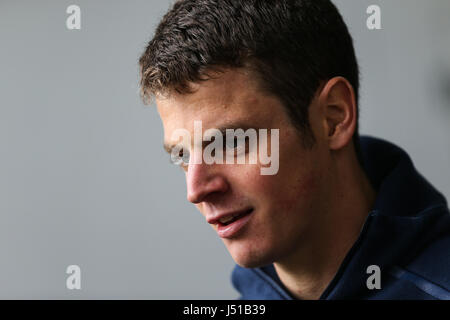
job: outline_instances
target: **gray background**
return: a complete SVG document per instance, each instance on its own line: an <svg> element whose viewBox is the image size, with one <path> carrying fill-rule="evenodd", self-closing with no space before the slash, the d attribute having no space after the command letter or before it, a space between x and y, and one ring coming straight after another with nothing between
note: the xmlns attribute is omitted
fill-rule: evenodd
<svg viewBox="0 0 450 320"><path fill-rule="evenodd" d="M186 198L183 172L170 165L162 147L162 127L154 107L144 107L139 98L137 61L157 23L169 6L167 1L2 1L0 6L0 298L60 299L97 298L103 299L232 298L238 297L228 280L234 264L221 241ZM336 0L353 36L362 72L361 109L361 132L385 138L402 146L410 153L418 169L449 198L450 194L450 38L450 0L406 0L386 1ZM370 31L366 28L366 9L372 3L382 7L382 30ZM82 290L66 290L66 267L72 264L80 265L82 272ZM81 30L66 30L66 9L71 3L81 6Z"/></svg>

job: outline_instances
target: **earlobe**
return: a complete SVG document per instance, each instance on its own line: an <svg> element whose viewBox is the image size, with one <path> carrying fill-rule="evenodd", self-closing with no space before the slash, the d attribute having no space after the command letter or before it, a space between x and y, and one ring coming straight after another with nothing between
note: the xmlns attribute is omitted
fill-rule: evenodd
<svg viewBox="0 0 450 320"><path fill-rule="evenodd" d="M352 139L356 124L356 104L354 90L350 83L344 77L336 77L329 80L325 85L320 94L319 100L323 107L323 110L326 121L325 122L327 137L330 149L335 150L341 149L349 143Z"/></svg>

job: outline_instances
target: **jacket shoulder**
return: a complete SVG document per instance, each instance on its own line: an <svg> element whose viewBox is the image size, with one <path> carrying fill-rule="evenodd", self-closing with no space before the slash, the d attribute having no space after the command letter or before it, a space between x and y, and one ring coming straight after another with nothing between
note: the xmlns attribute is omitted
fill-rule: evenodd
<svg viewBox="0 0 450 320"><path fill-rule="evenodd" d="M401 273L397 268L397 277L401 277L405 280L410 282L419 288L438 299L450 300L450 213L447 207L443 207L438 210L442 213L441 218L436 223L432 233L430 239L422 249L403 267Z"/></svg>

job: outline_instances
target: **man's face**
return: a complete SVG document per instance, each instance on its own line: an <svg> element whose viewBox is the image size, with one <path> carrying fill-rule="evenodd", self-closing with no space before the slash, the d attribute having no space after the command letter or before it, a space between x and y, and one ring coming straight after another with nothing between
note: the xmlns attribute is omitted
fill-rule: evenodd
<svg viewBox="0 0 450 320"><path fill-rule="evenodd" d="M326 152L320 141L309 149L304 149L299 132L292 125L283 107L278 99L262 92L249 75L234 70L226 72L218 78L195 85L196 91L190 94L172 94L167 98L158 98L156 102L164 127L165 143L170 146L181 142L171 140L173 132L178 129L187 129L194 138L194 121L201 121L203 131L212 128L241 128L245 130L249 128L260 129L279 129L279 169L276 175L261 175L261 164L205 164L194 164L192 160L185 168L188 200L193 203L222 238L234 261L244 267L253 267L260 266L287 258L311 237L323 204L320 197L324 183L322 173L326 163ZM312 128L321 124L311 107L310 120ZM228 218L237 214L237 220L229 224L216 221L221 217Z"/></svg>

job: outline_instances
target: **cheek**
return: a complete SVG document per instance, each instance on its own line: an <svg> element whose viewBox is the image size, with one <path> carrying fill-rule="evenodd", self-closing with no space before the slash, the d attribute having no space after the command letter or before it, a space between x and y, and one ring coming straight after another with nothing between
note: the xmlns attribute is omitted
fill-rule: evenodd
<svg viewBox="0 0 450 320"><path fill-rule="evenodd" d="M305 210L312 206L313 199L317 193L320 178L314 168L310 166L308 170L298 166L291 165L288 170L281 170L275 175L261 175L260 167L252 165L250 166L236 166L229 173L229 177L232 183L232 188L239 190L240 193L252 201L259 207L271 215L275 214L280 217L287 216L300 210Z"/></svg>
<svg viewBox="0 0 450 320"><path fill-rule="evenodd" d="M268 210L275 211L271 213L283 218L293 215L299 216L303 216L302 211L310 211L312 208L312 203L317 191L317 186L318 184L316 175L313 173L307 173L303 174L293 172L287 176L277 176L269 177L265 176L256 182L260 195L259 200L269 207Z"/></svg>

